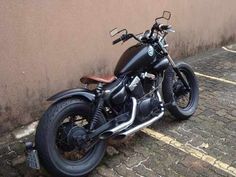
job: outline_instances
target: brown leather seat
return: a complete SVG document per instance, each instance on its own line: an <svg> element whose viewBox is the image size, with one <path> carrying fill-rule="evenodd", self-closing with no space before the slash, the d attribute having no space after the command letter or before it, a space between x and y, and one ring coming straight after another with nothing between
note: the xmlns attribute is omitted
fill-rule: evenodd
<svg viewBox="0 0 236 177"><path fill-rule="evenodd" d="M96 76L90 75L92 76L84 76L80 79L81 83L86 84L96 84L100 82L103 83L110 83L114 81L115 79L116 81L116 77L113 75L100 76Z"/></svg>

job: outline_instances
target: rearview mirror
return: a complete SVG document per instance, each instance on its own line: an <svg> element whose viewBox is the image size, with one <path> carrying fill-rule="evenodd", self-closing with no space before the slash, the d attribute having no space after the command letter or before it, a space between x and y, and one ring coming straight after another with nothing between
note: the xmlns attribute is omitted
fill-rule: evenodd
<svg viewBox="0 0 236 177"><path fill-rule="evenodd" d="M163 13L162 17L167 20L169 20L171 17L171 12L167 11L163 11Z"/></svg>
<svg viewBox="0 0 236 177"><path fill-rule="evenodd" d="M114 28L114 29L110 31L110 36L112 37L119 33L118 29L116 28Z"/></svg>

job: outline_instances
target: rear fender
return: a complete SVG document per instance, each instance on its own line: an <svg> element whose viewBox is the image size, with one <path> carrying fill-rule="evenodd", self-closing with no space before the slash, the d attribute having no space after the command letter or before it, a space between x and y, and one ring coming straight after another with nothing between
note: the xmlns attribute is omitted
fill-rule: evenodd
<svg viewBox="0 0 236 177"><path fill-rule="evenodd" d="M95 93L93 91L86 89L80 88L76 88L78 89L71 89L60 92L54 95L47 99L47 101L52 101L56 102L63 99L80 97L84 98L89 101L93 102L95 99Z"/></svg>

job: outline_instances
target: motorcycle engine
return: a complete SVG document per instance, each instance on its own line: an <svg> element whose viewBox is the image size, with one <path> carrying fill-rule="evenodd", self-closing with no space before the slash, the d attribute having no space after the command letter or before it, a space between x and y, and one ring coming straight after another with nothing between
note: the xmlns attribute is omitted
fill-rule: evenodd
<svg viewBox="0 0 236 177"><path fill-rule="evenodd" d="M157 98L149 97L151 98L146 98L141 100L138 102L137 117L136 119L140 122L143 122L155 116L160 113L160 103L161 103Z"/></svg>
<svg viewBox="0 0 236 177"><path fill-rule="evenodd" d="M146 83L144 78L141 82L141 80L137 75L131 82L128 87L133 96L138 99L138 103L137 114L136 120L138 120L138 122L143 122L153 117L158 113L160 112L160 100L156 97L148 96L144 96L146 92L147 92L151 91L151 87L143 89L143 84L147 85L147 80ZM150 84L150 81L149 82Z"/></svg>
<svg viewBox="0 0 236 177"><path fill-rule="evenodd" d="M145 94L144 91L141 81L141 80L137 75L131 82L128 87L133 96L138 99L140 98Z"/></svg>

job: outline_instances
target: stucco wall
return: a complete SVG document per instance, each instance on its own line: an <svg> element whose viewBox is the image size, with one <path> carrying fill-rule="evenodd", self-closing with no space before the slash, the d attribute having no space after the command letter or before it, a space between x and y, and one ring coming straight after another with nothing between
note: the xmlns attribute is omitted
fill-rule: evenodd
<svg viewBox="0 0 236 177"><path fill-rule="evenodd" d="M79 79L84 73L112 72L115 65L122 51L135 42L130 41L123 45L111 46L112 39L109 36L108 31L114 27L127 28L130 32L138 33L150 28L154 21L155 17L160 16L163 10L170 10L173 15L170 22L176 30L176 34L170 34L169 40L171 51L174 56L180 56L193 54L199 50L202 50L235 40L236 34L236 15L235 10L236 4L236 0L190 0L132 0L128 1L122 0L111 1L105 0L74 0L68 1L50 0L26 0L22 1L14 0L2 0L0 3L0 100L0 133L11 129L17 126L28 123L33 120L38 118L47 105L45 99L52 94L58 91L69 88L79 86Z"/></svg>

